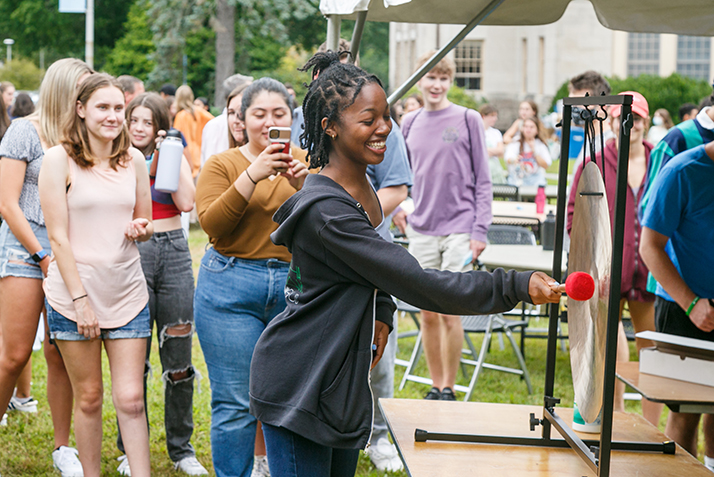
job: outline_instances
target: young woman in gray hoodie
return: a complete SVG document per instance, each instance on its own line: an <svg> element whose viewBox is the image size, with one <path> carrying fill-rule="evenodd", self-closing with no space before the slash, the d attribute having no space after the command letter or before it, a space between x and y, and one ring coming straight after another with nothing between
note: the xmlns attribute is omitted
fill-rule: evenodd
<svg viewBox="0 0 714 477"><path fill-rule="evenodd" d="M551 289L555 281L540 272L503 271L455 273L423 269L403 247L385 242L373 229L384 219L379 202L366 175L367 165L381 163L391 124L386 96L378 78L351 64L341 64L337 52L317 53L303 69L313 69L313 81L304 102L305 131L302 138L307 147L311 168L321 168L321 173L308 176L302 189L285 202L273 218L280 225L271 237L275 244L287 246L292 256L285 292L287 309L271 321L257 343L252 360L250 380L250 410L263 424L271 473L274 477L293 476L354 476L359 450L369 445L374 411L369 384L369 372L381 356L392 324L393 295L420 308L448 314L483 314L507 311L522 301L538 304L559 302L560 294Z"/></svg>

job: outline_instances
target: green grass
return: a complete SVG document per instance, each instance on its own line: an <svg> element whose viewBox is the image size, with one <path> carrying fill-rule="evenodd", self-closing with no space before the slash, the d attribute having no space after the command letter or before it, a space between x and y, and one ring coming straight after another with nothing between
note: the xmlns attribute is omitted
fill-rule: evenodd
<svg viewBox="0 0 714 477"><path fill-rule="evenodd" d="M58 475L52 468L51 454L53 442L52 424L46 398L46 365L41 352L34 352L33 357L33 395L40 401L38 414L11 413L8 427L0 427L0 473L4 476L35 476ZM546 354L546 340L529 339L526 344L526 361L535 393L528 395L525 384L516 376L484 369L471 401L542 405ZM176 475L166 451L163 423L163 389L157 342L154 338L151 362L154 372L149 381L148 399L151 439L152 475L159 476ZM210 445L210 390L206 368L197 337L194 336L193 363L203 377L194 397L194 414L195 428L192 440L198 459L212 472ZM104 436L102 451L102 475L116 476L117 458L120 454L115 445L116 429L115 413L111 401L111 388L107 362L104 358L105 385ZM572 407L573 393L568 355L559 349L557 353L555 396L561 399L561 406ZM420 399L427 390L427 386L409 382L402 391L397 390L405 369L398 366L395 372L395 398ZM517 362L506 339L505 350L499 350L498 341L494 339L488 362L517 368ZM205 234L199 229L192 229L189 241L196 273L207 242ZM375 477L386 474L375 470L368 459L362 454L356 475ZM414 344L414 338L400 340L398 354L401 359L408 359ZM626 405L628 412L641 412L639 402L627 401ZM405 318L399 324L401 331L415 328L411 319ZM421 375L427 375L426 366L422 357L417 372ZM659 426L662 431L667 418L664 412ZM466 378L459 372L459 383L467 384ZM406 476L406 472L387 474L394 476ZM533 324L534 327L545 327L545 322ZM478 349L481 340L477 337L474 343ZM630 345L634 356L634 344ZM700 456L703 450L700 443Z"/></svg>

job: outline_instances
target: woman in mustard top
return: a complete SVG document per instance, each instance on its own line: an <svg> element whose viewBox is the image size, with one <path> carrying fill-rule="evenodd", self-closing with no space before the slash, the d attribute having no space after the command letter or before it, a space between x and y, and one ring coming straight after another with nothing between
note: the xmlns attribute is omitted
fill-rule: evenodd
<svg viewBox="0 0 714 477"><path fill-rule="evenodd" d="M211 157L204 166L198 180L196 201L199 220L212 245L206 252L201 263L194 300L194 311L196 328L207 365L212 393L211 439L214 468L217 476L251 476L257 420L249 414L248 386L251 358L255 344L268 323L286 307L284 291L291 256L287 249L273 244L269 236L278 227L271 218L282 203L302 187L307 171L304 152L293 146L290 154L281 153L282 145L271 145L268 138L269 127L290 127L293 118L289 94L282 84L270 78L263 78L250 85L243 93L241 112L248 143Z"/></svg>

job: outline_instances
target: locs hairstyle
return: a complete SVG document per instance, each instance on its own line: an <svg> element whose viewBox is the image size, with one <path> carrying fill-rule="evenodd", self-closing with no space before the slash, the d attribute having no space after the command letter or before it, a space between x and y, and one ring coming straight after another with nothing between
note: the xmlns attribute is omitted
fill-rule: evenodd
<svg viewBox="0 0 714 477"><path fill-rule="evenodd" d="M364 85L371 83L375 83L382 87L380 80L375 76L350 63L341 63L340 59L345 52L326 51L317 53L299 70L304 71L312 70L313 80L310 84L303 103L303 112L305 123L305 128L300 138L302 148L306 150L310 163L310 168L321 168L328 164L331 146L331 140L325 132L322 123L323 118L327 118L327 124L339 123L341 112L353 104Z"/></svg>

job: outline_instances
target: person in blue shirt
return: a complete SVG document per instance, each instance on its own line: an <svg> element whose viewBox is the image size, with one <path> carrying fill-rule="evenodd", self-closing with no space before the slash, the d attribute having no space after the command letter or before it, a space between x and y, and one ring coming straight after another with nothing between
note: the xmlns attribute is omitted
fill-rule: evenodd
<svg viewBox="0 0 714 477"><path fill-rule="evenodd" d="M640 254L657 282L655 309L656 331L714 342L714 223L714 141L685 151L669 160L651 184L650 197L644 212ZM701 415L670 412L665 433L693 455L697 455L697 430ZM705 443L705 464L714 471L714 415L706 414L703 420ZM666 249L668 242L675 254L668 254Z"/></svg>

